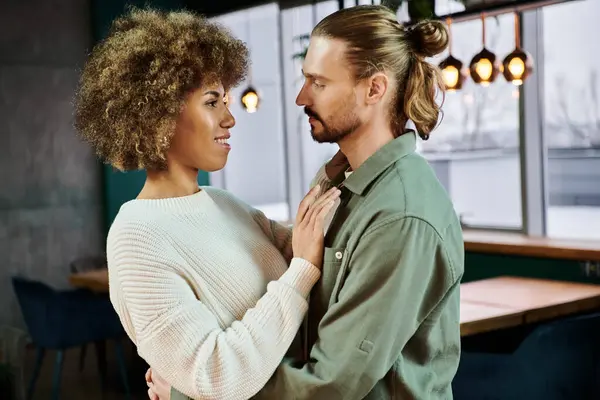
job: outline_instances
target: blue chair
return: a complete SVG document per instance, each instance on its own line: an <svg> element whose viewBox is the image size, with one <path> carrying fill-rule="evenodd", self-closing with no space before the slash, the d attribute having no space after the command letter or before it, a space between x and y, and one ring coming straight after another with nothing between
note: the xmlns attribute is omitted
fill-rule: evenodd
<svg viewBox="0 0 600 400"><path fill-rule="evenodd" d="M107 260L105 256L101 255L97 255L95 256L87 256L74 259L70 264L70 273L78 273L107 268ZM103 381L106 374L106 350L105 341L96 342L96 352L100 370L101 378ZM84 367L87 350L87 345L84 344L81 348L79 362L79 370L82 371Z"/></svg>
<svg viewBox="0 0 600 400"><path fill-rule="evenodd" d="M28 400L32 398L36 381L38 377L46 349L57 350L53 380L53 400L59 400L60 382L65 350L74 347L78 347L91 342L100 343L110 339L115 340L115 346L120 375L128 398L130 394L122 345L120 341L124 335L124 330L108 298L104 296L100 296L86 290L72 290L58 291L43 283L19 277L13 277L12 282L25 322L32 340L37 349L36 360L27 395ZM104 382L101 371L101 385L104 390Z"/></svg>
<svg viewBox="0 0 600 400"><path fill-rule="evenodd" d="M512 354L499 354L463 352L458 370L453 383L454 400L518 400L522 399L533 400L573 400L600 399L600 313L563 319L538 326L532 331Z"/></svg>

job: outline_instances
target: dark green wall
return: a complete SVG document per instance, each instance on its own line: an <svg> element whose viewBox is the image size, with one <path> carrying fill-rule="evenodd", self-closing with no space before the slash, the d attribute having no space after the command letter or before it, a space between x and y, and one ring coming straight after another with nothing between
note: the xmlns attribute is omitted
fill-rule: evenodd
<svg viewBox="0 0 600 400"><path fill-rule="evenodd" d="M579 261L551 259L544 258L522 257L510 256L497 254L467 253L465 263L465 275L462 282L465 282L497 276L502 275L510 275L552 279L596 283L600 283L600 278L589 278L584 276Z"/></svg>
<svg viewBox="0 0 600 400"><path fill-rule="evenodd" d="M145 171L125 172L120 172L105 164L102 176L104 188L105 220L105 226L107 230L123 203L136 197L143 185L145 178ZM129 5L141 7L148 5L158 9L173 10L184 8L185 1L180 0L93 0L91 4L91 16L94 41L97 42L105 37L113 20L124 12ZM209 179L208 173L200 172L198 179L199 185L209 185Z"/></svg>

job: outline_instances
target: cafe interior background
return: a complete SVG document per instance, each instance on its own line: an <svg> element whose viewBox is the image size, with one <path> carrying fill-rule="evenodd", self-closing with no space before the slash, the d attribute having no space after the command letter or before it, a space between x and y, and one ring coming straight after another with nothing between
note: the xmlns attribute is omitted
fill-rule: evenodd
<svg viewBox="0 0 600 400"><path fill-rule="evenodd" d="M178 0L135 1L117 0L1 0L0 7L0 235L0 399L146 399L145 366L122 331L107 299L105 236L121 204L135 197L144 182L144 172L122 173L98 162L91 149L76 136L73 126L73 97L82 66L92 46L104 37L111 22L131 4L173 10L184 8L198 11L225 24L250 47L252 64L247 81L230 94L230 107L237 120L230 142L233 148L224 171L200 174L199 183L227 189L274 220L290 221L316 170L337 151L335 145L313 143L304 113L293 101L302 84L300 69L312 27L325 16L341 8L381 1L237 0L212 1ZM466 259L461 298L462 360L454 383L456 399L600 399L600 45L600 0L391 0L385 4L396 10L400 22L410 23L425 17L442 19L449 26L451 45L445 53L429 61L441 66L448 89L443 108L443 120L427 142L420 142L418 151L428 160L451 197L463 225Z"/></svg>

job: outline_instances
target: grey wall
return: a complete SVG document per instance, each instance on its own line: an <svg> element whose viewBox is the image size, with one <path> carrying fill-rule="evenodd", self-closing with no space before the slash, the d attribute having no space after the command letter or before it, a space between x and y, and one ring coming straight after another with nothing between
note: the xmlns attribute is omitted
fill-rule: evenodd
<svg viewBox="0 0 600 400"><path fill-rule="evenodd" d="M69 263L74 257L103 252L102 207L100 167L87 145L80 142L72 127L72 99L77 83L79 71L91 43L90 8L87 0L3 0L0 4L0 200L0 324L22 325L21 314L13 294L10 277L17 273L61 287L68 286Z"/></svg>

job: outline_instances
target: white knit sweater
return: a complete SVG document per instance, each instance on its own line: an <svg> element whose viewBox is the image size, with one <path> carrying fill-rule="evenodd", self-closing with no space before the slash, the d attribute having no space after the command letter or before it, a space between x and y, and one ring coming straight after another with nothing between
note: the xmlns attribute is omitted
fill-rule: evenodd
<svg viewBox="0 0 600 400"><path fill-rule="evenodd" d="M248 206L225 191L205 187L192 196L155 200L132 200L122 206L109 232L107 248L111 300L128 335L137 346L139 354L163 377L181 392L195 399L248 399L258 392L273 374L295 337L308 307L306 297L320 276L320 270L305 260L291 257L291 229L268 220L261 212Z"/></svg>

